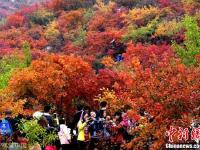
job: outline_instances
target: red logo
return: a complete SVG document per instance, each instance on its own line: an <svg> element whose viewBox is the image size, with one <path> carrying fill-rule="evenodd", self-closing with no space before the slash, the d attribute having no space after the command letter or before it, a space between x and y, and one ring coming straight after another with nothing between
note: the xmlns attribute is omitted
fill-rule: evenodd
<svg viewBox="0 0 200 150"><path fill-rule="evenodd" d="M166 131L165 135L169 138L169 142L173 143L173 139L175 135L176 132L178 136L179 137L177 137L179 141L188 141L190 136L191 136L191 140L200 140L200 127L196 128L193 128L190 134L189 129L190 128L186 128L178 127L178 129L174 127L170 126L170 129L167 131Z"/></svg>

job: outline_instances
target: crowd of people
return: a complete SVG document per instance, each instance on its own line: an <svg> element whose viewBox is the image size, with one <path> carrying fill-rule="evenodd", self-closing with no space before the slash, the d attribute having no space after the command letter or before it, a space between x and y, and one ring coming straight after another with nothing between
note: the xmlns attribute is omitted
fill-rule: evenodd
<svg viewBox="0 0 200 150"><path fill-rule="evenodd" d="M71 147L77 147L77 149L82 150L87 149L91 150L98 149L109 149L107 150L113 149L111 150L125 149L125 143L126 143L132 139L132 137L130 133L129 135L129 130L134 127L135 123L133 120L129 119L126 113L127 109L122 109L114 113L114 116L110 116L107 111L107 103L105 102L101 102L100 105L100 109L96 111L92 110L91 112L88 107L84 108L80 107L79 105L78 110L74 117L71 127L72 130L76 129L77 135L77 140L76 144Z"/></svg>
<svg viewBox="0 0 200 150"><path fill-rule="evenodd" d="M51 106L45 106L43 111L37 111L30 117L25 119L37 119L39 124L44 128L48 130L55 130L59 138L54 146L48 146L43 148L46 150L102 150L121 150L126 149L126 143L130 142L135 136L131 133L132 129L139 127L141 128L145 124L140 124L139 121L133 119L128 116L127 111L131 108L125 107L121 108L112 115L108 112L107 106L107 102L104 101L100 103L100 110L92 110L88 107L84 107L81 105L77 105L77 110L73 117L72 122L68 122L63 118L59 118L57 114L51 114ZM12 141L19 143L28 143L28 139L25 138L20 132L17 125L24 117L21 115L15 118L12 118L11 111L6 111L6 117L0 121L0 128L1 134L0 143L12 143ZM153 121L154 118L141 109L138 113L141 117L146 117L149 122ZM38 144L36 150L44 149ZM151 147L150 143L147 147Z"/></svg>

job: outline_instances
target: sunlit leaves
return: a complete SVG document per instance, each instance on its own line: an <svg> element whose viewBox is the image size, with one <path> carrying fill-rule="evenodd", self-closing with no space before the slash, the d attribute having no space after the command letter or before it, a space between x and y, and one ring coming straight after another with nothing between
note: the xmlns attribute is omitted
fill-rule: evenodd
<svg viewBox="0 0 200 150"><path fill-rule="evenodd" d="M130 16L128 16L131 21L136 22L142 21L145 22L149 22L147 21L154 19L157 15L161 15L158 13L162 13L161 12L157 7L153 7L149 6L151 7L137 8L135 8L131 10L130 9L129 15Z"/></svg>
<svg viewBox="0 0 200 150"><path fill-rule="evenodd" d="M9 110L12 111L12 115L15 116L19 115L17 114L22 114L24 113L23 106L25 104L26 100L18 99L19 100L14 100L14 98L13 98L11 93L9 92L11 91L4 89L6 90L1 90L0 93L0 118L6 117L5 116L5 112Z"/></svg>
<svg viewBox="0 0 200 150"><path fill-rule="evenodd" d="M179 32L182 26L180 22L179 23L175 20L173 20L168 22L166 21L164 21L160 23L157 27L155 35L158 36L171 36L178 32L178 30Z"/></svg>
<svg viewBox="0 0 200 150"><path fill-rule="evenodd" d="M41 103L49 102L54 104L59 107L60 105L65 105L62 107L70 106L71 100L75 97L83 97L87 100L91 100L92 96L96 91L95 81L96 83L95 75L90 66L80 58L78 58L71 56L57 56L53 55L51 56L46 56L41 60L33 61L30 67L21 71L16 73L13 77L10 82L10 86L13 91L15 91L15 97L19 97L31 99L32 98L36 100L42 100ZM62 104L61 103L61 99L64 99Z"/></svg>
<svg viewBox="0 0 200 150"><path fill-rule="evenodd" d="M106 67L110 68L116 64L116 63L113 59L113 57L112 59L109 55L108 57L104 57L102 60L102 62Z"/></svg>
<svg viewBox="0 0 200 150"><path fill-rule="evenodd" d="M98 101L99 102L106 101L108 103L110 112L109 113L114 115L114 111L115 112L120 108L118 107L123 107L123 103L124 105L123 101L118 98L115 92L115 91L103 88L102 90L101 88L101 94L98 95L94 100Z"/></svg>

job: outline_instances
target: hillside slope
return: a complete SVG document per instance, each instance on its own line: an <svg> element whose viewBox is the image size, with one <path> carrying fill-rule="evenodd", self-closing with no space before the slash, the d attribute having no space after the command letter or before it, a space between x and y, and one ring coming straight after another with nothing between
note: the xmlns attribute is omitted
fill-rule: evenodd
<svg viewBox="0 0 200 150"><path fill-rule="evenodd" d="M0 3L0 19L4 18L5 17L11 13L12 13L18 10L22 7L24 6L28 6L35 3L41 2L41 0L1 0Z"/></svg>
<svg viewBox="0 0 200 150"><path fill-rule="evenodd" d="M136 124L129 132L133 138L127 145L130 149L147 149L147 146L154 150L159 150L166 149L166 143L169 143L168 138L162 135L172 126L185 128L191 126L191 121L200 116L200 5L199 0L111 0L68 0L51 0L50 2L34 7L24 9L8 16L5 23L0 26L0 118L6 110L13 110L14 114L32 115L33 112L38 110L38 105L42 106L49 104L56 107L61 116L66 116L67 120L71 118L74 108L79 104L83 104L91 107L93 111L99 108L98 102L104 101L108 102L109 115L116 114L129 109L128 114ZM8 7L14 6L13 11L19 6L9 5L13 3L7 0ZM145 111L149 114L145 120ZM178 143L178 137L174 143ZM149 139L154 141L149 143Z"/></svg>

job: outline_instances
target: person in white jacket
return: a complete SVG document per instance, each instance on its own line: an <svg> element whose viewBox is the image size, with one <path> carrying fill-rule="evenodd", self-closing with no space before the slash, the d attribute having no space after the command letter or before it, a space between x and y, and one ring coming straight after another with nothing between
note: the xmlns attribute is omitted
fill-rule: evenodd
<svg viewBox="0 0 200 150"><path fill-rule="evenodd" d="M60 129L58 133L58 135L59 137L62 150L65 150L70 149L71 136L70 132L72 130L66 126L65 121L66 120L63 119L59 120L59 125Z"/></svg>

